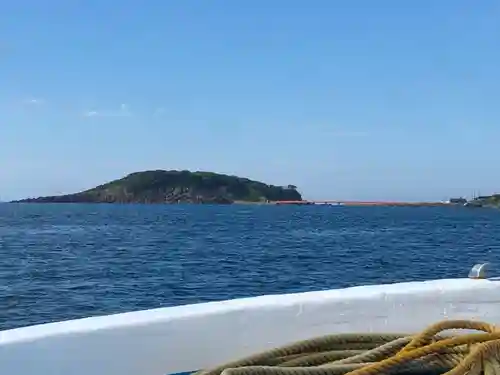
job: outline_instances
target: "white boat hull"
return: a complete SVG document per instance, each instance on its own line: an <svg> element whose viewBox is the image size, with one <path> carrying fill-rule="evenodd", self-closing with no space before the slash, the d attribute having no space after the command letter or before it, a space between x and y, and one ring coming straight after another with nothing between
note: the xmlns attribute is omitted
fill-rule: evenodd
<svg viewBox="0 0 500 375"><path fill-rule="evenodd" d="M61 322L16 329L0 332L0 373L26 375L164 375L207 368L257 352L299 340L331 333L358 332L414 332L442 319L470 319L481 320L494 324L500 324L500 281L488 280L450 279L432 281L356 287L344 289L285 295L275 295L150 310Z"/></svg>

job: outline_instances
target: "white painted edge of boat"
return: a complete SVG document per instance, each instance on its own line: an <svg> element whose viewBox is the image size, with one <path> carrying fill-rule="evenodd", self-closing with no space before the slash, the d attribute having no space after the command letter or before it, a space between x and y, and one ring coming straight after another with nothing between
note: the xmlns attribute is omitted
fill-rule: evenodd
<svg viewBox="0 0 500 375"><path fill-rule="evenodd" d="M80 333L121 327L146 325L180 319L189 319L206 315L221 314L241 310L271 309L279 307L314 303L318 301L327 302L339 302L362 298L369 300L373 297L404 295L411 297L412 294L443 293L464 291L478 291L498 288L500 293L500 281L496 280L482 279L475 280L465 278L461 279L447 279L374 285L367 285L321 291L285 294L269 295L203 303L160 308L62 321L0 331L0 346L19 342L35 340L50 336Z"/></svg>

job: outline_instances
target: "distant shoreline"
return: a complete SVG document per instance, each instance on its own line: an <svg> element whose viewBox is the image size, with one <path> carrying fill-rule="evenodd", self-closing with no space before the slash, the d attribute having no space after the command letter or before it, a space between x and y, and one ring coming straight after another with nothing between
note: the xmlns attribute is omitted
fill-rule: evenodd
<svg viewBox="0 0 500 375"><path fill-rule="evenodd" d="M39 202L27 201L20 201L0 202L4 204L54 204L58 205L79 204L86 205L90 204L111 205L129 205L133 204L146 205L216 205L220 206L231 205L271 206L320 206L343 207L461 207L468 208L461 204L441 202L364 202L360 201L338 202L334 202L328 203L303 200L305 201L257 201L235 201L228 203L206 202L118 202L49 202L43 201ZM473 206L476 207L493 207L491 206Z"/></svg>
<svg viewBox="0 0 500 375"><path fill-rule="evenodd" d="M270 204L281 205L314 205L321 206L319 205L338 206L353 206L374 207L378 206L393 207L429 207L452 206L463 206L458 204L453 203L441 202L408 202L386 201L313 201L306 200L302 201L283 201L273 202Z"/></svg>

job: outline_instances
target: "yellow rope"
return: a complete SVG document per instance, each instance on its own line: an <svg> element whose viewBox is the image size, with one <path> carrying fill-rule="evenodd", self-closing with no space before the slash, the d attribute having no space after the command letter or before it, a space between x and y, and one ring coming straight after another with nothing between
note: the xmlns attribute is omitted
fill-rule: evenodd
<svg viewBox="0 0 500 375"><path fill-rule="evenodd" d="M492 325L482 322L463 320L451 320L440 322L429 327L422 332L414 335L402 334L350 334L330 335L302 341L261 353L208 370L199 371L196 375L357 375L402 374L406 375L427 374L461 375L500 375L500 332ZM460 334L444 336L437 334L450 329L460 329L473 330L482 332Z"/></svg>

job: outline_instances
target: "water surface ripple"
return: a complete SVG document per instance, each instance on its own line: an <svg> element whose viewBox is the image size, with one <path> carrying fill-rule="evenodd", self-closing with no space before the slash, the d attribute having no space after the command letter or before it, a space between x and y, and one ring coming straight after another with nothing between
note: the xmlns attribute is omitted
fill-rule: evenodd
<svg viewBox="0 0 500 375"><path fill-rule="evenodd" d="M307 207L171 205L69 205L0 204L0 330L33 324L81 317L271 293L298 292L366 284L453 277L465 277L473 263L485 261L498 262L500 255L500 211L457 208Z"/></svg>

